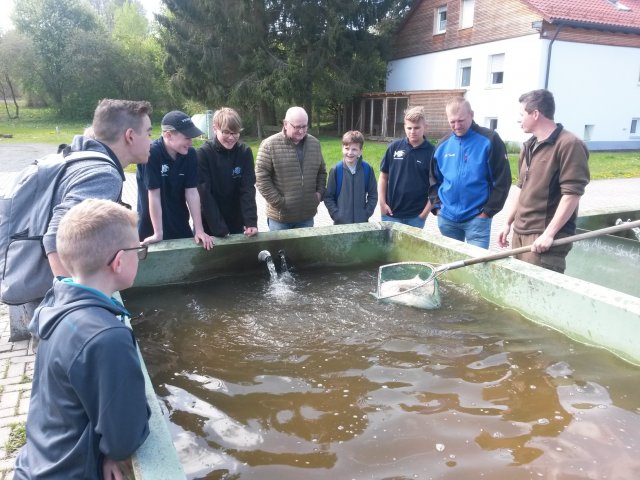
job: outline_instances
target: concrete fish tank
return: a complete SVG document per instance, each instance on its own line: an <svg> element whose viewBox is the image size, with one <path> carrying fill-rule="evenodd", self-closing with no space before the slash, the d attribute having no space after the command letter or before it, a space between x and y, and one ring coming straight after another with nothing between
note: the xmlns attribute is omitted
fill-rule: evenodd
<svg viewBox="0 0 640 480"><path fill-rule="evenodd" d="M614 235L607 235L575 243L567 258L567 275L585 280L622 292L635 296L640 298L640 233L640 229L636 228L622 231ZM640 211L634 210L629 211L603 212L595 211L586 216L579 217L577 223L578 228L577 233L591 231L613 226L628 221L635 221L640 219Z"/></svg>
<svg viewBox="0 0 640 480"><path fill-rule="evenodd" d="M637 430L640 426L640 393L634 393L640 359L640 297L508 259L451 270L441 277L442 308L433 312L379 302L369 294L376 288L377 266L398 261L424 261L437 264L483 255L484 250L398 224L372 223L263 233L252 239L233 236L219 240L209 253L188 240L170 241L154 246L140 267L134 288L123 294L148 372L153 434L133 459L137 478L281 478L510 478L632 478L640 473ZM257 258L266 250L274 259L273 271Z"/></svg>

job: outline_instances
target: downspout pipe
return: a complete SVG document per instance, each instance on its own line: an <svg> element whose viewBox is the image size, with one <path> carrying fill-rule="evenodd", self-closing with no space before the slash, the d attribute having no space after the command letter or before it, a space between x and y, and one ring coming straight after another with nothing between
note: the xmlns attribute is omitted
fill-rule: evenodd
<svg viewBox="0 0 640 480"><path fill-rule="evenodd" d="M560 31L565 24L563 23L558 23L557 28L548 46L547 59L546 69L545 74L545 80L544 89L548 89L549 80L550 72L550 67L552 51L553 45Z"/></svg>

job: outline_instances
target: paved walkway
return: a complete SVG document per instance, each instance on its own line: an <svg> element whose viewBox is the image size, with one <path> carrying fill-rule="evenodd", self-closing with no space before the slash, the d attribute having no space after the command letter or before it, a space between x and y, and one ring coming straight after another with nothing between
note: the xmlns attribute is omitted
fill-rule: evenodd
<svg viewBox="0 0 640 480"><path fill-rule="evenodd" d="M34 360L34 354L30 341L8 342L9 329L8 308L0 303L0 480L9 480L13 478L14 455L6 455L5 444L9 434L11 424L25 421L28 408ZM599 211L606 208L640 210L640 177L630 179L602 180L590 182L580 204L581 214ZM17 145L0 143L0 193L19 169L27 165L31 160L55 151L55 145ZM123 191L123 200L135 207L137 200L137 190L134 174L128 174ZM511 198L511 194L504 210L494 217L492 228L492 236L491 249L498 249L495 245L497 235L504 223L505 213ZM265 206L263 198L257 194L259 231L268 231L265 214ZM326 209L322 203L314 220L316 226L324 226L333 224ZM436 218L430 215L425 228L438 234ZM377 208L371 220L376 221L381 218Z"/></svg>

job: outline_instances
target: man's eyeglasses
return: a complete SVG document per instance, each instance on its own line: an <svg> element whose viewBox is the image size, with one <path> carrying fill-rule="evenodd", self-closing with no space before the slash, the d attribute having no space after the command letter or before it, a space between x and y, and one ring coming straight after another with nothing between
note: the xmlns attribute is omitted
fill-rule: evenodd
<svg viewBox="0 0 640 480"><path fill-rule="evenodd" d="M291 128L292 128L295 130L302 131L307 130L308 126L309 125L295 125L289 122L287 122Z"/></svg>
<svg viewBox="0 0 640 480"><path fill-rule="evenodd" d="M240 137L240 132L234 132L227 130L222 130L221 133L224 136Z"/></svg>
<svg viewBox="0 0 640 480"><path fill-rule="evenodd" d="M146 259L148 252L148 245L143 245L141 246L132 247L128 248L124 248L120 249L116 252L108 263L108 265L111 265L120 251L127 251L136 250L137 252L137 256L139 260L143 260Z"/></svg>

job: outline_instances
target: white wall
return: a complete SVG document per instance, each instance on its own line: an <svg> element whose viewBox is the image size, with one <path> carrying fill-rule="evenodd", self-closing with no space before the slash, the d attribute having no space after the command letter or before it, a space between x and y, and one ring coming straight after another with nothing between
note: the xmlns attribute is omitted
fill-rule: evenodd
<svg viewBox="0 0 640 480"><path fill-rule="evenodd" d="M487 117L498 118L498 132L505 141L521 142L529 137L520 130L518 97L523 93L544 86L549 40L532 35L397 60L390 62L386 91L452 89L457 88L458 59L472 58L471 81L466 96L474 109L476 122L483 126ZM556 41L553 45L551 58L549 87L556 99L556 120L583 139L585 125L594 125L590 141L630 141L629 129L632 118L640 118L640 49L582 44ZM489 55L505 53L504 82L500 87L488 85Z"/></svg>
<svg viewBox="0 0 640 480"><path fill-rule="evenodd" d="M634 138L630 136L629 129L632 118L640 118L640 48L617 47L564 42L555 42L552 49L549 88L554 94L556 101L556 120L583 139L585 125L594 125L591 141L628 141ZM634 139L640 139L640 135Z"/></svg>
<svg viewBox="0 0 640 480"><path fill-rule="evenodd" d="M518 124L519 112L518 98L522 93L539 87L543 80L540 72L546 61L546 51L537 34L529 36L494 42L397 60L390 62L386 91L453 89L457 88L458 60L472 58L470 85L467 89L466 97L471 103L477 123L484 126L486 117L498 118L498 132L504 140L521 141L526 139ZM493 86L489 84L489 56L505 53L504 80L502 86Z"/></svg>

